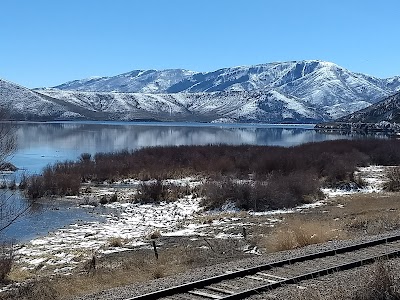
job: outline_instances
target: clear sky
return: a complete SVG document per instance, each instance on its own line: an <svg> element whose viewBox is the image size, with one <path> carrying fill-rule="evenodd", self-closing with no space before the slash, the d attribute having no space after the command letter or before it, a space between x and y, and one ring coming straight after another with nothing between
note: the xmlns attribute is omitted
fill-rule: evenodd
<svg viewBox="0 0 400 300"><path fill-rule="evenodd" d="M197 71L209 71L225 67L291 60L316 59L331 61L351 70L381 77L400 75L400 0L207 0L8 0L0 0L0 77L29 87L53 86L71 80L95 76L111 76L137 69L153 69L182 68Z"/></svg>

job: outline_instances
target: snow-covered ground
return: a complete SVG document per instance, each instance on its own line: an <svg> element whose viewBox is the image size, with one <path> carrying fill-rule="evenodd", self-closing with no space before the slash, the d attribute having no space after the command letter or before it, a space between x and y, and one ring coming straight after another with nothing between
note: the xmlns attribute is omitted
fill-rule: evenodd
<svg viewBox="0 0 400 300"><path fill-rule="evenodd" d="M146 239L153 231L158 230L163 233L178 231L185 227L190 228L186 223L188 220L193 219L193 215L199 211L199 199L187 197L175 202L167 203L163 202L157 205L150 204L114 203L105 205L115 209L115 213L111 215L106 215L106 222L93 222L82 224L74 224L51 233L46 236L34 239L20 247L17 251L17 261L24 264L28 268L35 268L39 265L52 265L61 267L55 271L60 271L72 268L81 261L87 259L93 252L102 253L109 253L115 251L122 251L135 246L143 245ZM113 237L121 239L124 247L107 247Z"/></svg>
<svg viewBox="0 0 400 300"><path fill-rule="evenodd" d="M373 166L361 167L355 172L355 177L360 177L365 184L365 186L361 188L349 189L348 190L327 188L322 189L323 193L329 197L332 197L344 195L348 195L356 193L373 193L382 192L385 181L387 183L386 170L391 167L371 165Z"/></svg>
<svg viewBox="0 0 400 300"><path fill-rule="evenodd" d="M157 204L119 203L106 204L114 213L107 215L105 222L92 222L80 224L74 224L17 246L16 255L16 261L22 268L29 269L47 268L59 273L68 273L80 263L90 258L93 253L100 255L118 251L123 251L142 246L149 246L149 235L157 230L162 236L207 236L215 238L241 238L240 232L232 233L233 229L250 225L246 217L251 216L264 216L264 226L273 226L280 221L278 215L297 212L324 205L324 201L301 206L293 209L264 212L238 212L233 205L229 205L220 210L210 211L203 211L200 206L201 198L186 196L174 202L164 202ZM371 166L359 169L358 174L368 185L360 191L350 191L324 189L323 192L329 197L359 192L380 192L385 179L385 167L379 166ZM195 185L200 183L194 179L189 179L169 181L175 184ZM110 243L113 238L121 239L122 247L111 247ZM121 184L137 185L137 181L126 181ZM126 189L131 194L133 189ZM101 193L108 192L105 188Z"/></svg>

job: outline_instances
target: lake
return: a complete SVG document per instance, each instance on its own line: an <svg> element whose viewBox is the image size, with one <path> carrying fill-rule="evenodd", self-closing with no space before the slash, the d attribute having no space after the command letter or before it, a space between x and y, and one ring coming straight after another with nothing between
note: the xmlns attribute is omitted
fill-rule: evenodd
<svg viewBox="0 0 400 300"><path fill-rule="evenodd" d="M61 122L57 123L16 123L16 130L18 149L11 159L12 163L29 173L38 173L47 164L65 160L76 160L82 152L87 152L93 154L97 152L110 152L125 149L131 150L149 146L180 145L230 144L235 145L243 144L292 146L304 143L343 138L340 134L322 134L312 130L313 125L288 125L236 124L210 124L188 123L161 123L154 122L150 123L120 122Z"/></svg>
<svg viewBox="0 0 400 300"><path fill-rule="evenodd" d="M242 144L292 146L304 143L345 138L359 138L355 135L347 136L320 133L313 130L313 125L231 124L168 123L154 122L51 122L43 123L21 122L16 124L17 150L9 160L20 169L17 173L12 175L7 174L3 177L18 176L24 172L28 174L39 173L45 165L60 161L78 159L81 153L111 152L126 149L131 150L149 146L227 144L238 145ZM5 238L23 241L78 221L92 221L101 220L102 208L90 209L84 209L77 207L69 202L55 203L43 199L31 213L22 218L2 233ZM11 199L16 203L23 200L18 193Z"/></svg>

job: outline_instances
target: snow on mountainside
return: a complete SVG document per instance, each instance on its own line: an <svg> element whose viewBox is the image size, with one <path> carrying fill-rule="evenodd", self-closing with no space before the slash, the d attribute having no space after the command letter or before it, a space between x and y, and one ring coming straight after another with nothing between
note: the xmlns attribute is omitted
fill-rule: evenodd
<svg viewBox="0 0 400 300"><path fill-rule="evenodd" d="M274 90L288 98L295 98L318 106L332 118L336 118L346 114L366 107L371 104L400 90L400 77L382 79L362 74L352 72L333 63L315 60L297 61L270 63L251 66L245 66L226 68L210 72L193 72L184 70L146 71L135 71L111 77L104 77L95 79L75 81L58 86L55 88L66 90L95 91L139 92L152 93L197 93L201 92Z"/></svg>
<svg viewBox="0 0 400 300"><path fill-rule="evenodd" d="M146 120L214 122L223 120L233 122L314 122L329 119L326 115L320 112L313 106L293 97L287 97L275 91L256 91L252 92L238 91L227 91L207 93L146 94L142 93L110 93L67 91L53 89L37 90L33 91L8 81L0 80L0 106L6 106L10 111L10 118L17 120L33 120L37 121L50 120L72 120L76 119L91 120Z"/></svg>
<svg viewBox="0 0 400 300"><path fill-rule="evenodd" d="M171 86L195 74L195 72L178 69L170 69L161 71L153 70L137 70L111 77L93 77L86 79L71 81L55 87L55 88L63 90L90 91L95 92L124 92L147 93L163 93Z"/></svg>
<svg viewBox="0 0 400 300"><path fill-rule="evenodd" d="M347 116L341 118L336 121L343 122L354 123L358 122L367 123L378 123L384 121L394 123L400 123L400 92L399 92L389 97L362 110L356 112Z"/></svg>
<svg viewBox="0 0 400 300"><path fill-rule="evenodd" d="M70 91L62 91L54 89L36 91L44 96L61 101L69 102L75 107L80 107L93 112L100 112L108 119L126 120L147 119L166 121L190 121L211 122L223 119L233 122L312 122L329 119L326 115L320 113L312 106L298 99L286 97L274 91L269 92L259 91L254 92L230 91L207 93L148 94L138 93L105 93Z"/></svg>
<svg viewBox="0 0 400 300"><path fill-rule="evenodd" d="M400 77L382 79L349 71L333 63L315 60L282 62L220 69L212 72L196 72L178 69L173 69L160 71L148 70L133 71L112 77L96 77L68 82L55 88L31 90L0 79L0 104L8 106L14 119L21 120L71 120L76 119L99 120L157 120L162 121L241 122L318 122L334 119L364 108L400 90Z"/></svg>
<svg viewBox="0 0 400 300"><path fill-rule="evenodd" d="M19 85L0 79L0 106L9 110L10 117L17 120L43 120L66 119L73 119L82 117L79 114L71 112L67 107L63 105L44 98L37 94L37 93Z"/></svg>

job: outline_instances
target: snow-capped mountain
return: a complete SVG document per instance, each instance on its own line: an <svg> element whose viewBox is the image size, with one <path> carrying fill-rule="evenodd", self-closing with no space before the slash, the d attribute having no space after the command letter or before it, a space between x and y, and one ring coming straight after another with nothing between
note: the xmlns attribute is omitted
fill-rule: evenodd
<svg viewBox="0 0 400 300"><path fill-rule="evenodd" d="M275 63L221 69L213 72L196 72L178 69L159 71L152 70L131 72L112 77L98 77L68 82L55 88L31 90L4 80L0 80L0 105L7 105L14 120L72 120L76 119L99 120L149 120L172 121L227 122L317 122L331 120L366 107L400 90L400 77L383 79L352 72L332 63L313 60L306 61Z"/></svg>
<svg viewBox="0 0 400 300"><path fill-rule="evenodd" d="M75 109L74 111L90 119L127 120L145 119L150 120L175 121L223 122L221 121L238 122L313 122L319 120L327 120L328 116L319 112L315 107L298 99L287 97L275 91L266 92L262 91L249 92L243 91L228 91L205 93L144 94L140 93L105 93L70 91L62 91L54 89L37 90L37 94L59 102L68 103ZM98 113L100 117L92 117ZM87 112L81 112L83 108ZM77 108L82 108L78 112Z"/></svg>
<svg viewBox="0 0 400 300"><path fill-rule="evenodd" d="M184 70L146 71L134 71L112 77L103 77L95 79L88 79L69 82L55 87L63 90L132 92L159 93L190 93L228 91L242 91L273 90L289 98L295 98L320 107L323 111L328 113L333 119L357 110L364 108L395 92L400 90L400 77L382 79L358 73L352 72L333 63L315 60L307 61L297 61L270 63L251 66L245 66L226 68L210 72L196 72Z"/></svg>
<svg viewBox="0 0 400 300"><path fill-rule="evenodd" d="M161 71L153 70L137 70L111 77L102 77L96 76L85 79L70 81L54 88L64 90L89 91L96 92L114 92L149 93L165 93L168 88L192 76L195 72L179 69L169 69Z"/></svg>
<svg viewBox="0 0 400 300"><path fill-rule="evenodd" d="M8 81L0 79L0 107L8 110L10 117L16 120L41 120L64 119L75 118L80 116L71 112L66 106L41 96L36 92L24 87Z"/></svg>
<svg viewBox="0 0 400 300"><path fill-rule="evenodd" d="M167 121L232 122L311 122L322 120L327 120L328 116L319 112L315 107L299 99L287 97L275 91L256 91L252 92L238 91L227 91L207 93L146 94L142 93L108 93L69 91L65 91L53 89L37 90L31 90L7 81L0 80L0 106L5 106L9 110L11 118L17 120L73 120L77 119L90 120L154 120Z"/></svg>
<svg viewBox="0 0 400 300"><path fill-rule="evenodd" d="M364 109L353 113L337 120L339 122L343 122L354 123L358 122L367 123L378 123L384 121L394 123L400 123L400 92L397 93L387 98Z"/></svg>

